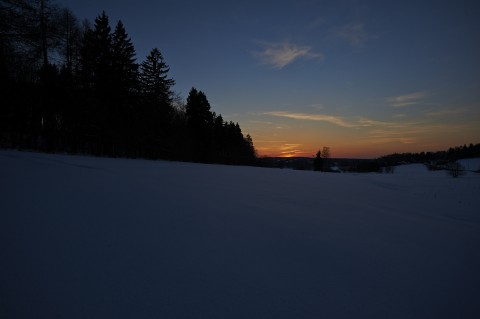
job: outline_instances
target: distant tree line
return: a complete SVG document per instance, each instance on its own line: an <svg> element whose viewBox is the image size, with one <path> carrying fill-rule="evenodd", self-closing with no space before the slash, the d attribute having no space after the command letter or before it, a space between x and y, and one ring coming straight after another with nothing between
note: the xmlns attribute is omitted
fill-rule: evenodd
<svg viewBox="0 0 480 319"><path fill-rule="evenodd" d="M275 157L267 157L259 158L257 162L262 167L287 168L301 170L310 170L328 172L350 172L369 173L373 172L380 173L393 173L396 166L403 164L421 163L426 165L429 170L443 170L448 172L456 177L462 174L461 165L455 162L460 159L473 158L480 158L480 144L471 144L449 148L445 151L431 152L407 153L397 153L384 156L375 159L331 158L331 151L329 147L323 147L312 157L281 158Z"/></svg>
<svg viewBox="0 0 480 319"><path fill-rule="evenodd" d="M454 147L452 147L444 151L412 153L397 153L384 156L377 159L378 163L384 166L391 166L408 163L420 163L430 165L441 165L454 162L460 159L473 158L480 157L480 143L478 144L472 144Z"/></svg>
<svg viewBox="0 0 480 319"><path fill-rule="evenodd" d="M396 153L369 160L353 160L346 164L344 170L354 172L364 172L393 173L396 166L403 164L409 164L418 163L426 165L429 170L440 170L453 171L456 175L459 170L456 161L462 159L480 157L480 144L470 144L456 147L452 147L445 151L410 153Z"/></svg>
<svg viewBox="0 0 480 319"><path fill-rule="evenodd" d="M157 158L213 163L242 164L253 164L256 158L254 146L250 135L244 136L238 123L228 122L212 111L206 95L192 87L185 103L173 90L175 82L168 74L170 70L159 49L153 48L141 64L137 64L135 49L121 20L112 29L105 11L95 19L93 25L88 21L80 22L68 8L61 8L47 0L0 0L0 81L1 95L0 118L0 146L18 149L29 149L53 152L85 153L99 156Z"/></svg>

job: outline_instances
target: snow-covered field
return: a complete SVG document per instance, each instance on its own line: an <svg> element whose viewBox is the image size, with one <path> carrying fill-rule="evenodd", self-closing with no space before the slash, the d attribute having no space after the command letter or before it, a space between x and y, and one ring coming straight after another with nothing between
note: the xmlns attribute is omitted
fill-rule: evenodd
<svg viewBox="0 0 480 319"><path fill-rule="evenodd" d="M430 172L420 165L399 166L393 174L341 174L140 160L112 159L6 151L0 151L0 318L338 318L480 318L480 174L470 173L454 180L443 172Z"/></svg>

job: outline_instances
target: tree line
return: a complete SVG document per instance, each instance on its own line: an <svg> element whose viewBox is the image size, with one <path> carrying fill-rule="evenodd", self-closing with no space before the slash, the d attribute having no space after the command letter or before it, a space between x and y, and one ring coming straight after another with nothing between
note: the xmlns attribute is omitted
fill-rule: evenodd
<svg viewBox="0 0 480 319"><path fill-rule="evenodd" d="M0 82L2 103L0 109L0 147L89 154L104 156L180 160L213 163L240 164L253 164L256 158L253 142L249 135L244 136L238 123L228 122L211 110L209 102L204 92L192 87L185 102L172 90L176 82L169 75L169 68L158 48L153 48L143 62L137 63L135 48L122 22L118 21L113 28L105 11L96 17L93 24L88 21L80 22L68 8L61 8L47 0L0 0Z"/></svg>
<svg viewBox="0 0 480 319"><path fill-rule="evenodd" d="M384 165L397 165L407 163L420 163L430 165L441 165L454 162L460 159L473 158L480 157L480 144L474 144L460 146L450 147L448 150L432 152L406 153L396 153L384 156L377 159L378 162Z"/></svg>

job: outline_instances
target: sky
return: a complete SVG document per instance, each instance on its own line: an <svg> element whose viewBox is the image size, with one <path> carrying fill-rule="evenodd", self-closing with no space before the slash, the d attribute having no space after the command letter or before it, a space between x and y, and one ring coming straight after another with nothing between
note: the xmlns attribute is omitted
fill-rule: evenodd
<svg viewBox="0 0 480 319"><path fill-rule="evenodd" d="M209 1L167 0L163 1L129 0L94 1L57 0L58 4L70 8L79 19L93 20L104 10L109 17L112 30L118 20L122 21L136 48L137 62L141 63L152 48L158 47L170 68L170 76L177 82L174 88L185 100L192 86L205 93L214 111L228 121L238 122L244 134L250 134L260 156L312 156L324 146L330 147L332 157L372 158L393 153L444 150L454 146L480 142L480 2L474 0L428 1L362 1L348 0L326 1L307 0L293 1Z"/></svg>

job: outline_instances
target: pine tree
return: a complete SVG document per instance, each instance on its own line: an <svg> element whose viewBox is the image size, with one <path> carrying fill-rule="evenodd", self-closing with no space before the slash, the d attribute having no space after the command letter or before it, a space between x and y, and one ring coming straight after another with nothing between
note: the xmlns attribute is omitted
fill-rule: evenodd
<svg viewBox="0 0 480 319"><path fill-rule="evenodd" d="M187 99L186 110L187 125L193 145L191 146L193 160L204 162L211 162L213 153L213 115L210 109L210 105L205 94L202 91L198 91L194 88L192 88Z"/></svg>
<svg viewBox="0 0 480 319"><path fill-rule="evenodd" d="M170 158L176 146L172 136L173 108L173 94L171 87L175 84L174 80L168 77L169 67L165 62L162 55L158 49L154 47L140 66L140 74L139 81L141 100L141 105L139 125L138 129L142 131L142 134L148 142L148 149L149 157L157 157Z"/></svg>
<svg viewBox="0 0 480 319"><path fill-rule="evenodd" d="M125 153L130 153L137 143L133 137L136 132L133 119L136 110L135 103L136 96L135 94L138 90L138 66L136 62L135 51L134 47L123 25L122 21L119 20L112 35L112 48L111 75L110 86L111 94L109 101L110 106L109 111L110 118L112 123L113 137L119 151L114 151L119 155L125 155Z"/></svg>
<svg viewBox="0 0 480 319"><path fill-rule="evenodd" d="M84 83L87 88L92 88L101 93L105 93L111 78L112 56L112 35L108 17L104 11L95 20L93 29L87 29L84 38L84 45L81 54L81 65Z"/></svg>
<svg viewBox="0 0 480 319"><path fill-rule="evenodd" d="M187 99L186 110L186 114L189 125L192 129L200 131L205 131L211 129L213 125L213 115L210 109L210 104L206 96L202 91L198 91L194 88L192 88Z"/></svg>
<svg viewBox="0 0 480 319"><path fill-rule="evenodd" d="M114 141L116 133L114 128L116 119L111 113L115 106L112 100L115 97L114 74L112 67L113 56L112 39L112 35L108 17L104 11L95 19L93 29L87 29L84 38L84 45L81 51L81 69L83 86L86 90L85 95L88 101L89 108L86 112L85 116L87 128L85 134L91 138L88 143L92 145L94 154L99 155L106 154L111 155L115 155L117 147Z"/></svg>
<svg viewBox="0 0 480 319"><path fill-rule="evenodd" d="M132 92L137 89L138 71L138 64L136 63L135 50L131 40L128 36L121 20L117 24L112 37L112 53L113 57L112 62L112 66L114 74L114 80L116 83L120 92Z"/></svg>
<svg viewBox="0 0 480 319"><path fill-rule="evenodd" d="M171 88L175 83L174 79L168 78L169 67L165 62L161 53L157 48L153 48L149 54L141 65L140 70L141 68L140 78L141 92L147 99L155 103L171 105L173 94Z"/></svg>

